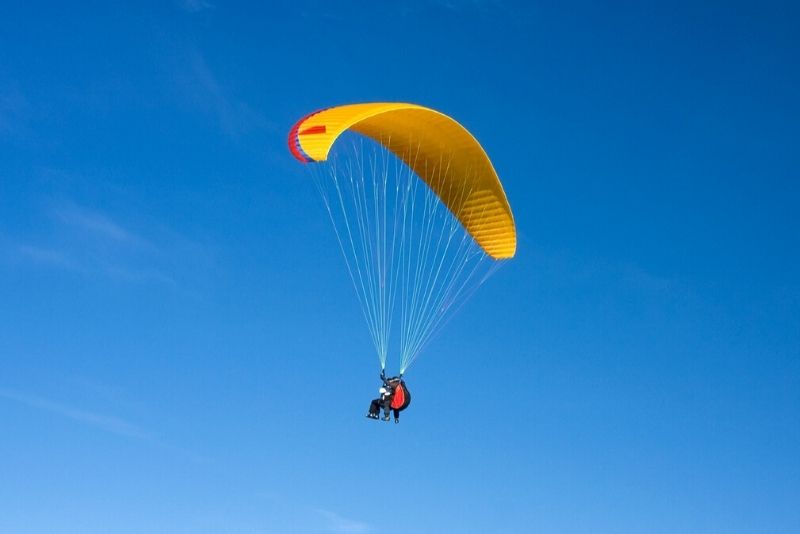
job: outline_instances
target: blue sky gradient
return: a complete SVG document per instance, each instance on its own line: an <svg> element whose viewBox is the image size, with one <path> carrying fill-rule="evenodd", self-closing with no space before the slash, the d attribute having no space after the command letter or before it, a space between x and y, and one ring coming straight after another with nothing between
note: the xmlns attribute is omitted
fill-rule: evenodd
<svg viewBox="0 0 800 534"><path fill-rule="evenodd" d="M391 528L414 533L625 532L792 533L800 531L800 149L800 40L797 3L672 2L665 5L486 1L350 2L277 1L253 4L187 0L136 4L11 2L0 17L0 504L0 532L19 533L371 533ZM363 415L377 385L377 361L323 207L306 172L286 150L286 133L296 119L321 106L375 100L416 102L457 117L482 143L499 171L517 220L519 255L490 280L429 347L407 375L415 401L398 426L367 421Z"/></svg>

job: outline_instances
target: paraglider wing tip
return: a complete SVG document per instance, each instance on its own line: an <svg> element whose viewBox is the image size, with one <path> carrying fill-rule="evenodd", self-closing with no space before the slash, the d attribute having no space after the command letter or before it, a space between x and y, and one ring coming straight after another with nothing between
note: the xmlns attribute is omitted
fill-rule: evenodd
<svg viewBox="0 0 800 534"><path fill-rule="evenodd" d="M295 123L291 129L288 136L288 144L290 151L295 158L301 162L308 163L316 161L303 150L299 138L300 134L306 135L313 134L323 134L327 133L327 129L325 125L316 125L307 127L301 131L299 130L309 118L320 113L329 108L324 108L313 112L305 116Z"/></svg>
<svg viewBox="0 0 800 534"><path fill-rule="evenodd" d="M313 161L302 149L299 142L298 135L298 130L305 118L304 118L293 126L288 135L288 143L289 149L293 156L302 163L308 163Z"/></svg>

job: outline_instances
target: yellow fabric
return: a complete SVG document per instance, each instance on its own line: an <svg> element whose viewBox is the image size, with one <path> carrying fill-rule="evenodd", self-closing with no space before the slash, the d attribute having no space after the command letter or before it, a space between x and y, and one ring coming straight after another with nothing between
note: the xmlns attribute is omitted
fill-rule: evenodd
<svg viewBox="0 0 800 534"><path fill-rule="evenodd" d="M346 130L353 130L380 143L412 168L439 197L487 254L496 259L512 258L516 249L515 225L510 207L499 179L486 153L474 137L462 126L450 117L431 109L416 105L401 103L369 103L348 105L326 109L310 116L296 125L296 141L303 153L315 161L324 161L337 138Z"/></svg>

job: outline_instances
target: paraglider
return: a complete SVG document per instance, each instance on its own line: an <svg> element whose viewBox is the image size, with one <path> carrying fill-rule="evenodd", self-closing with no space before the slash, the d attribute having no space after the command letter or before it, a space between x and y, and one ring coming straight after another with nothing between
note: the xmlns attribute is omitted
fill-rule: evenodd
<svg viewBox="0 0 800 534"><path fill-rule="evenodd" d="M328 213L379 360L384 391L369 412L376 415L383 407L386 420L394 398L402 404L411 399L401 378L429 342L460 307L516 250L516 231L512 212L494 167L478 141L457 121L433 109L406 103L368 103L330 107L313 113L298 121L289 133L288 145L295 158L304 163L326 162L309 166ZM386 383L385 372L390 351L399 359L399 376L394 384Z"/></svg>
<svg viewBox="0 0 800 534"><path fill-rule="evenodd" d="M371 401L367 417L371 419L378 419L382 408L384 413L383 421L389 421L389 416L390 410L393 412L395 424L399 423L399 414L409 406L411 399L410 393L402 377L397 377L387 378L383 370L380 376L383 385L379 388L379 397Z"/></svg>

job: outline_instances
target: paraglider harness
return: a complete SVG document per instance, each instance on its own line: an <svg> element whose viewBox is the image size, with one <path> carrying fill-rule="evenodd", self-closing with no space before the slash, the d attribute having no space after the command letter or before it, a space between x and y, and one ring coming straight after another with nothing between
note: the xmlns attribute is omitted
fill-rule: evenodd
<svg viewBox="0 0 800 534"><path fill-rule="evenodd" d="M404 410L410 405L411 399L411 395L401 375L387 379L383 370L381 373L381 378L384 384L384 387L391 388L392 394L390 405L391 409L400 412Z"/></svg>
<svg viewBox="0 0 800 534"><path fill-rule="evenodd" d="M380 376L383 384L381 388L381 397L375 399L371 402L369 411L367 417L371 419L378 419L381 408L384 412L383 420L388 422L390 410L394 412L395 423L399 423L399 412L403 411L410 405L411 399L411 395L405 383L402 379L402 374L396 377L387 378L383 369Z"/></svg>

